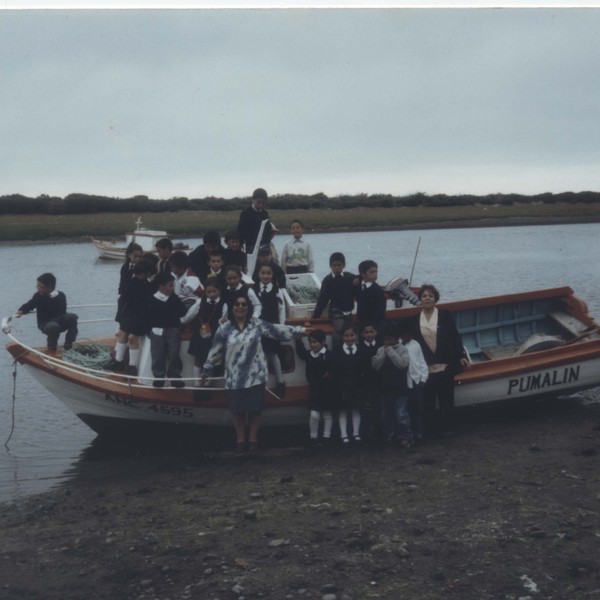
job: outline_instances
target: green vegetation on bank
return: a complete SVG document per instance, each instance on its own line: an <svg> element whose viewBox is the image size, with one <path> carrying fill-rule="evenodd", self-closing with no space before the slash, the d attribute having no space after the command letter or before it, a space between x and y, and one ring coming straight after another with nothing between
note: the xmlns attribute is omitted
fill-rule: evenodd
<svg viewBox="0 0 600 600"><path fill-rule="evenodd" d="M492 225L534 223L571 222L600 222L600 203L524 203L438 207L401 207L389 208L357 207L338 210L320 208L283 210L275 208L271 201L268 208L272 220L279 228L282 235L288 235L288 225L292 219L298 218L305 222L308 232L351 230L462 227L472 225ZM79 239L91 236L107 239L122 238L125 232L133 230L135 219L141 215L144 227L165 230L174 237L200 237L207 229L216 229L222 232L237 227L239 211L186 211L159 213L146 213L138 212L79 214L0 214L0 241L30 241L60 239Z"/></svg>

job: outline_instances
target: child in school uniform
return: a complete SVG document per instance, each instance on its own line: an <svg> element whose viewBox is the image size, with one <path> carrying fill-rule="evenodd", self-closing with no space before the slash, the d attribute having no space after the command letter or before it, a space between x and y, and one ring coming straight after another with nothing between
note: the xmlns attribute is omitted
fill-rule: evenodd
<svg viewBox="0 0 600 600"><path fill-rule="evenodd" d="M203 372L202 367L205 362L211 347L214 336L219 326L219 322L222 317L227 314L227 305L222 297L220 285L215 281L208 281L206 285L197 316L192 323L192 334L188 350L189 354L194 356L194 375L197 385L199 385ZM212 375L219 376L216 372Z"/></svg>
<svg viewBox="0 0 600 600"><path fill-rule="evenodd" d="M358 353L358 348L356 332L352 324L346 324L342 330L342 344L333 350L334 380L340 398L339 423L341 441L344 446L349 445L351 440L357 443L361 442L360 432L362 403L361 390L362 378L361 359ZM349 417L352 424L352 439L348 432Z"/></svg>
<svg viewBox="0 0 600 600"><path fill-rule="evenodd" d="M320 317L324 309L328 308L329 316L333 329L333 339L335 345L339 345L344 327L352 322L352 314L356 292L355 280L357 276L344 271L346 264L345 256L340 252L333 252L330 257L329 261L331 273L325 276L321 285L319 297L313 315L314 319Z"/></svg>
<svg viewBox="0 0 600 600"><path fill-rule="evenodd" d="M221 287L225 287L226 283L223 267L224 267L224 258L223 253L219 250L210 253L208 261L208 265L209 269L203 282L203 285L210 281L216 281Z"/></svg>
<svg viewBox="0 0 600 600"><path fill-rule="evenodd" d="M222 293L224 300L228 307L228 318L231 318L234 301L237 297L242 296L248 299L253 307L253 319L262 311L262 306L254 291L242 281L242 273L240 268L234 265L230 265L225 268L224 272L225 274L226 286Z"/></svg>
<svg viewBox="0 0 600 600"><path fill-rule="evenodd" d="M29 301L23 304L16 312L17 318L36 310L37 327L47 336L47 349L52 352L56 351L60 333L65 331L64 350L70 350L77 337L78 331L78 315L67 312L67 301L64 293L56 289L56 277L51 273L43 273L37 278L36 287L36 292Z"/></svg>
<svg viewBox="0 0 600 600"><path fill-rule="evenodd" d="M159 259L157 263L157 273L170 273L171 271L170 258L173 252L173 242L168 238L162 238L156 242L155 247Z"/></svg>
<svg viewBox="0 0 600 600"><path fill-rule="evenodd" d="M400 343L397 327L392 323L385 323L382 332L383 345L379 348L372 360L372 366L378 374L379 388L379 397L381 408L381 428L386 443L391 444L398 442L403 448L409 448L413 442L413 437L408 409L407 388L407 371L409 364L409 356L407 348Z"/></svg>
<svg viewBox="0 0 600 600"><path fill-rule="evenodd" d="M152 294L152 289L148 279L154 268L151 264L142 258L135 264L132 277L123 293L123 307L120 318L114 359L106 367L112 370L123 370L125 366L124 360L127 350L129 350L129 365L127 369L127 375L137 376L140 356L139 337L146 333L146 323L144 317L144 311L148 298Z"/></svg>
<svg viewBox="0 0 600 600"><path fill-rule="evenodd" d="M372 323L364 323L360 332L360 340L358 344L358 354L360 358L362 375L361 388L362 403L361 436L365 442L375 440L379 424L379 410L377 375L372 366L372 360L380 346L378 339L378 330Z"/></svg>
<svg viewBox="0 0 600 600"><path fill-rule="evenodd" d="M147 327L151 353L152 371L154 377L153 386L159 388L165 385L165 377L170 377L172 386L178 388L184 387L185 383L181 380L182 362L180 356L180 320L187 310L181 300L174 292L174 281L171 274L162 272L156 275L155 280L158 290L149 298L146 309Z"/></svg>
<svg viewBox="0 0 600 600"><path fill-rule="evenodd" d="M182 251L177 251L172 254L170 259L171 273L174 279L174 287L175 293L182 301L186 309L186 313L181 320L182 325L186 325L192 321L198 313L201 297L204 293L204 289L198 277L189 273L189 268L190 264L188 255Z"/></svg>
<svg viewBox="0 0 600 600"><path fill-rule="evenodd" d="M423 394L424 388L429 376L429 369L424 357L420 343L413 338L413 331L410 323L406 321L400 321L398 327L399 334L403 345L407 348L409 356L409 365L407 373L408 401L408 407L413 434L415 439L419 440L423 438L424 426L424 407Z"/></svg>
<svg viewBox="0 0 600 600"><path fill-rule="evenodd" d="M285 324L285 310L283 294L274 280L274 275L272 266L268 264L260 265L258 274L259 278L259 282L254 284L252 288L257 296L261 304L261 311L258 318L271 323L280 324ZM281 400L285 395L285 386L279 354L281 344L279 340L263 336L262 341L262 345L264 353L274 372L276 380L276 389L275 393Z"/></svg>
<svg viewBox="0 0 600 600"><path fill-rule="evenodd" d="M293 239L285 244L281 258L281 265L285 273L288 274L314 272L314 262L312 249L309 243L303 239L304 229L303 223L299 220L293 220L290 225L290 229Z"/></svg>
<svg viewBox="0 0 600 600"><path fill-rule="evenodd" d="M309 388L308 408L309 412L310 445L314 448L330 442L333 419L333 411L336 407L333 385L333 366L331 354L326 345L326 334L321 330L313 328L308 337L309 351L301 340L296 339L296 350L298 357L306 362L305 373ZM323 421L322 442L319 442L319 424Z"/></svg>
<svg viewBox="0 0 600 600"><path fill-rule="evenodd" d="M272 267L274 275L274 279L280 289L285 289L287 282L285 273L281 267L273 258L272 249L268 246L260 248L260 249L257 255L256 264L252 275L252 279L255 283L259 283L258 271L262 265L267 264Z"/></svg>
<svg viewBox="0 0 600 600"><path fill-rule="evenodd" d="M125 260L120 270L120 275L118 291L117 310L115 321L119 322L123 304L123 294L126 287L133 275L133 269L135 265L141 258L143 254L143 250L141 246L135 242L131 242L127 247L125 253Z"/></svg>
<svg viewBox="0 0 600 600"><path fill-rule="evenodd" d="M362 281L358 287L356 292L357 304L357 319L359 323L372 323L376 327L380 327L385 320L386 300L383 289L377 284L378 270L378 266L376 262L372 260L365 260L360 263L358 267L360 277Z"/></svg>
<svg viewBox="0 0 600 600"><path fill-rule="evenodd" d="M240 237L237 231L233 230L225 232L224 236L226 247L223 253L224 265L234 265L239 266L243 273L247 273L247 255L241 248L241 242Z"/></svg>

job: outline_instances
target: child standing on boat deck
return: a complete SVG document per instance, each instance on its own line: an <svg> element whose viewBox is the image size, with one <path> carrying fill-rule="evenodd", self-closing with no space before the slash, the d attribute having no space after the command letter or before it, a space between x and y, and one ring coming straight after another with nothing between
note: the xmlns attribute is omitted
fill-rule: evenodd
<svg viewBox="0 0 600 600"><path fill-rule="evenodd" d="M182 251L176 251L171 256L170 261L172 274L174 278L174 282L175 294L182 300L187 312L181 320L181 324L185 325L192 321L197 315L199 308L201 296L203 295L203 288L198 277L188 272L190 264L188 255Z"/></svg>
<svg viewBox="0 0 600 600"><path fill-rule="evenodd" d="M224 267L224 259L222 251L218 250L210 253L208 261L208 265L209 269L207 274L202 283L205 284L209 281L216 281L221 287L225 287L226 283L223 267Z"/></svg>
<svg viewBox="0 0 600 600"><path fill-rule="evenodd" d="M259 278L259 282L254 284L252 288L257 296L261 304L261 311L258 317L262 320L277 324L285 324L285 310L283 294L274 280L274 275L272 266L268 264L260 265L258 274ZM264 336L262 339L262 347L267 359L271 366L275 375L276 383L276 389L275 393L281 400L285 393L285 386L279 354L281 344L279 340Z"/></svg>
<svg viewBox="0 0 600 600"><path fill-rule="evenodd" d="M64 350L70 350L77 336L78 330L77 326L78 318L77 314L67 312L67 301L64 293L56 290L56 277L51 273L43 273L37 279L36 292L29 301L23 304L16 313L16 318L36 310L37 326L47 337L47 350L56 351L60 333L66 331L64 346Z"/></svg>
<svg viewBox="0 0 600 600"><path fill-rule="evenodd" d="M233 230L225 232L224 236L226 247L223 253L224 263L225 266L234 265L238 266L245 273L247 273L247 255L241 248L241 241L238 232Z"/></svg>
<svg viewBox="0 0 600 600"><path fill-rule="evenodd" d="M164 376L173 379L172 386L177 388L184 387L185 383L181 380L182 362L179 354L180 348L180 320L187 311L181 299L174 292L174 280L170 273L158 273L154 280L159 290L150 297L146 309L147 313L147 328L151 346L152 372L155 379L152 386L159 388L165 385Z"/></svg>
<svg viewBox="0 0 600 600"><path fill-rule="evenodd" d="M309 387L308 407L310 412L309 420L310 438L310 446L319 446L323 444L328 444L330 440L333 421L333 411L336 407L333 384L333 366L331 354L326 345L326 335L322 330L314 329L310 332L308 339L309 349L308 351L300 339L296 339L296 350L298 357L306 362L305 374ZM323 423L323 442L319 443L319 426L322 419Z"/></svg>
<svg viewBox="0 0 600 600"><path fill-rule="evenodd" d="M194 377L199 381L203 375L202 367L205 362L211 347L214 336L219 326L219 322L222 317L227 314L228 308L221 294L221 289L217 281L209 281L204 289L204 295L201 301L199 311L196 318L192 323L192 334L188 350L188 353L194 356ZM215 377L220 373L214 373Z"/></svg>
<svg viewBox="0 0 600 600"><path fill-rule="evenodd" d="M254 319L261 313L262 306L254 291L242 281L242 273L240 268L234 265L231 265L225 268L225 273L226 287L223 292L223 298L228 307L228 318L231 318L234 301L237 297L242 296L249 300L253 307L252 314Z"/></svg>
<svg viewBox="0 0 600 600"><path fill-rule="evenodd" d="M135 376L138 370L140 354L139 343L139 337L146 333L146 325L144 317L144 311L151 289L148 279L154 268L152 264L141 258L134 266L133 275L126 287L123 294L123 308L121 312L114 359L109 363L108 368L114 370L122 370L125 366L124 359L128 348L129 350L129 363L127 374Z"/></svg>
<svg viewBox="0 0 600 600"><path fill-rule="evenodd" d="M156 242L155 246L159 259L157 265L157 273L170 273L171 271L170 259L173 252L173 242L168 238L162 238Z"/></svg>
<svg viewBox="0 0 600 600"><path fill-rule="evenodd" d="M378 270L378 266L376 262L372 260L364 260L358 266L359 274L362 281L356 292L357 296L357 319L361 324L366 323L372 323L377 329L381 326L385 320L386 300L383 289L377 284Z"/></svg>
<svg viewBox="0 0 600 600"><path fill-rule="evenodd" d="M313 253L310 244L303 239L304 229L303 223L299 220L293 220L290 225L290 228L293 239L285 244L281 258L281 265L285 273L289 274L314 272L314 266Z"/></svg>
<svg viewBox="0 0 600 600"><path fill-rule="evenodd" d="M386 322L382 330L383 346L379 348L372 360L372 366L379 375L379 396L381 407L381 427L386 443L391 444L398 442L402 447L409 448L413 442L413 438L408 410L407 369L409 365L409 356L407 348L400 343L397 327L392 323Z"/></svg>
<svg viewBox="0 0 600 600"><path fill-rule="evenodd" d="M143 254L143 250L141 246L135 242L132 242L127 246L125 254L126 258L120 270L120 277L118 291L117 312L115 317L115 321L119 322L124 303L123 295L126 288L133 275L133 268L141 258Z"/></svg>
<svg viewBox="0 0 600 600"><path fill-rule="evenodd" d="M356 292L355 283L356 276L344 271L346 264L345 256L340 252L334 252L330 257L329 261L331 272L323 279L318 300L313 315L314 319L320 317L326 307L329 311L329 316L333 329L333 340L336 346L341 342L342 331L345 326L352 323L352 314Z"/></svg>

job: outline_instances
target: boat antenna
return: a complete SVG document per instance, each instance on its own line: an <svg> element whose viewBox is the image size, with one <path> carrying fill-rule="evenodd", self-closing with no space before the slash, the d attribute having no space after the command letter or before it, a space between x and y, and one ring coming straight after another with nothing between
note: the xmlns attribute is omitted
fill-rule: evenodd
<svg viewBox="0 0 600 600"><path fill-rule="evenodd" d="M409 281L409 287L412 283L412 281L415 267L419 249L421 240L421 236L419 236L417 245L414 258Z"/></svg>

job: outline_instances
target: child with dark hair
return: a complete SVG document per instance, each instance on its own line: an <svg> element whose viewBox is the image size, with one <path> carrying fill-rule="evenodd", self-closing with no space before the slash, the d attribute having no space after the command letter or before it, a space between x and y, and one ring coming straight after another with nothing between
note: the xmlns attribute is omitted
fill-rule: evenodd
<svg viewBox="0 0 600 600"><path fill-rule="evenodd" d="M308 339L309 351L300 339L296 339L296 350L298 357L306 362L305 373L309 388L308 408L310 412L309 417L310 439L311 446L319 446L319 426L322 419L323 429L322 435L324 444L330 442L333 419L333 411L336 407L333 383L333 365L331 354L326 345L326 335L322 330L314 329L310 332Z"/></svg>
<svg viewBox="0 0 600 600"><path fill-rule="evenodd" d="M223 254L224 262L225 266L232 265L238 266L245 273L247 273L247 255L241 248L241 243L240 236L236 230L230 230L225 233L224 236L226 247Z"/></svg>
<svg viewBox="0 0 600 600"><path fill-rule="evenodd" d="M407 373L408 401L408 407L412 429L415 439L422 439L424 431L424 407L423 392L429 376L429 368L426 361L420 344L413 337L413 329L410 322L403 320L398 323L398 331L403 345L407 348L409 356L409 365Z"/></svg>
<svg viewBox="0 0 600 600"><path fill-rule="evenodd" d="M132 277L123 293L123 308L121 312L114 359L109 363L108 368L112 370L122 370L125 366L124 359L128 348L129 350L129 363L127 374L135 376L138 370L140 356L139 337L146 333L146 324L144 313L148 298L152 294L152 289L148 279L154 268L152 264L142 258L135 264Z"/></svg>
<svg viewBox="0 0 600 600"><path fill-rule="evenodd" d="M377 375L372 366L372 360L376 353L380 345L378 341L378 330L372 323L364 323L360 332L361 338L358 344L358 354L360 358L362 375L361 388L362 405L361 432L362 439L369 441L375 438L378 427L380 410L379 408Z"/></svg>
<svg viewBox="0 0 600 600"><path fill-rule="evenodd" d="M64 293L56 290L56 277L51 273L43 273L37 279L36 292L29 301L23 304L16 312L16 318L36 310L37 327L47 336L47 349L54 352L57 348L60 332L66 332L64 343L64 350L70 350L77 337L78 330L77 326L78 318L77 314L67 312L67 301Z"/></svg>
<svg viewBox="0 0 600 600"><path fill-rule="evenodd" d="M258 273L260 266L267 264L272 267L275 281L280 289L285 289L287 282L285 273L281 267L273 259L272 249L268 246L264 246L258 251L256 263L252 276L253 281L258 284L259 280Z"/></svg>
<svg viewBox="0 0 600 600"><path fill-rule="evenodd" d="M171 379L172 386L177 388L184 387L185 383L181 380L182 362L179 354L180 348L180 320L186 312L184 304L174 292L174 280L170 273L163 273L156 274L155 282L159 290L149 298L146 309L147 327L150 345L152 364L152 372L154 377L153 386L158 388L165 385L165 376Z"/></svg>
<svg viewBox="0 0 600 600"><path fill-rule="evenodd" d="M385 441L389 444L399 442L401 446L407 448L413 444L413 437L408 409L407 390L407 369L409 365L409 356L407 348L400 343L398 330L394 324L387 322L382 329L383 346L379 348L372 360L372 366L378 374L379 388L379 396L381 407L381 426Z"/></svg>
<svg viewBox="0 0 600 600"><path fill-rule="evenodd" d="M260 266L258 274L259 278L259 282L254 284L252 288L257 296L261 304L261 311L258 317L262 320L277 324L285 324L285 310L283 294L274 280L273 267L269 264L265 264ZM281 400L285 395L285 386L279 353L281 346L280 341L266 336L262 340L262 347L268 362L271 366L275 375L276 383L276 389L275 393Z"/></svg>
<svg viewBox="0 0 600 600"><path fill-rule="evenodd" d="M205 232L203 239L203 243L195 248L189 255L190 263L190 267L194 274L202 281L205 279L209 271L208 261L211 252L220 251L224 251L221 241L221 237L219 232L215 230L210 230Z"/></svg>
<svg viewBox="0 0 600 600"><path fill-rule="evenodd" d="M360 324L368 322L373 324L378 328L385 320L386 300L383 289L377 284L378 270L378 266L376 262L372 260L365 260L360 263L358 267L360 277L362 281L357 291L357 318Z"/></svg>
<svg viewBox="0 0 600 600"><path fill-rule="evenodd" d="M333 329L333 338L336 345L340 344L342 332L345 326L352 323L352 312L354 308L354 301L356 293L354 283L357 276L344 271L346 264L345 256L340 252L333 252L330 257L329 261L331 273L324 277L321 285L319 297L313 315L314 319L320 317L325 308L328 308L329 316Z"/></svg>
<svg viewBox="0 0 600 600"><path fill-rule="evenodd" d="M224 259L223 252L219 250L210 253L208 264L209 270L203 282L204 285L209 281L216 281L222 288L226 285L223 267L224 267Z"/></svg>
<svg viewBox="0 0 600 600"><path fill-rule="evenodd" d="M192 321L197 315L200 303L200 299L203 294L203 287L198 278L194 275L188 273L189 265L189 259L187 254L182 251L177 251L172 254L170 259L172 275L174 279L174 285L175 293L182 301L186 309L186 313L180 322L184 325Z"/></svg>
<svg viewBox="0 0 600 600"><path fill-rule="evenodd" d="M342 329L342 344L333 350L333 358L335 382L340 399L339 424L341 440L343 445L347 445L351 442L348 432L348 421L351 417L352 427L352 438L355 443L361 443L360 431L362 402L361 390L362 384L362 369L361 358L358 353L358 349L356 332L352 324L346 324Z"/></svg>
<svg viewBox="0 0 600 600"><path fill-rule="evenodd" d="M262 306L254 291L242 281L242 273L240 268L233 265L225 267L225 272L226 287L222 293L224 301L228 307L228 312L227 317L231 319L234 302L237 297L241 296L249 300L250 304L249 309L249 315L256 319L261 314Z"/></svg>
<svg viewBox="0 0 600 600"><path fill-rule="evenodd" d="M162 238L155 243L155 248L157 252L159 259L157 263L157 273L171 273L170 262L170 258L173 252L173 242L168 238Z"/></svg>
<svg viewBox="0 0 600 600"><path fill-rule="evenodd" d="M312 249L309 243L303 239L304 229L304 225L300 220L294 219L290 225L290 229L293 239L285 244L281 258L281 265L285 273L289 274L300 273L314 272L314 262Z"/></svg>
<svg viewBox="0 0 600 600"><path fill-rule="evenodd" d="M221 289L217 281L208 281L204 290L204 295L200 303L199 310L197 316L192 323L192 334L188 350L189 354L194 356L194 376L199 386L203 372L202 367L205 362L211 347L214 336L219 326L219 322L223 316L227 314L228 308L222 296ZM213 374L218 377L218 372Z"/></svg>
<svg viewBox="0 0 600 600"><path fill-rule="evenodd" d="M123 298L124 291L133 275L133 269L135 265L141 258L143 254L143 250L141 246L135 242L131 242L127 247L125 253L125 260L120 270L120 275L118 291L117 312L115 318L117 322L120 320L121 313L124 301Z"/></svg>

